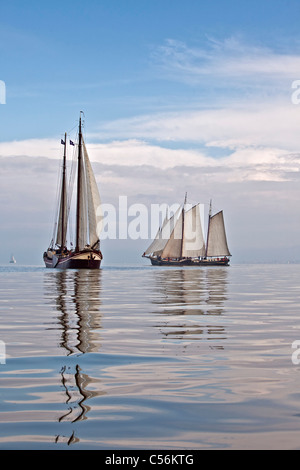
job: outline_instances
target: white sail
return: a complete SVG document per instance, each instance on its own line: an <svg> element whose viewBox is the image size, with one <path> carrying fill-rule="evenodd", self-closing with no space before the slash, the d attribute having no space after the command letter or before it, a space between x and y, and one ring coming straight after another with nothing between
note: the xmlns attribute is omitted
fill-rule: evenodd
<svg viewBox="0 0 300 470"><path fill-rule="evenodd" d="M168 220L167 216L166 216L162 225L158 230L156 235L152 242L145 252L144 254L146 255L154 253L156 255L160 254L160 251L164 248L164 244L168 241L163 239L163 237L162 233L164 228L167 224Z"/></svg>
<svg viewBox="0 0 300 470"><path fill-rule="evenodd" d="M182 245L182 216L183 211L181 208L181 212L179 217L176 222L174 229L171 234L171 235L164 248L162 253L162 257L165 258L179 258L181 257Z"/></svg>
<svg viewBox="0 0 300 470"><path fill-rule="evenodd" d="M189 210L185 212L184 219L184 231L182 253L182 257L200 257L205 256L205 245L202 228L200 214L200 208L199 203Z"/></svg>
<svg viewBox="0 0 300 470"><path fill-rule="evenodd" d="M210 257L227 256L231 256L228 248L226 235L223 215L223 211L221 211L216 214L210 218L207 247L207 256Z"/></svg>
<svg viewBox="0 0 300 470"><path fill-rule="evenodd" d="M67 221L67 194L66 185L63 186L63 182L61 182L60 197L60 203L58 220L57 225L57 229L56 244L61 247L64 247L66 243Z"/></svg>
<svg viewBox="0 0 300 470"><path fill-rule="evenodd" d="M101 202L97 184L95 178L89 159L87 150L84 141L83 143L85 170L86 183L87 199L88 221L89 239L89 245L94 246L99 241L99 237L103 226L103 216Z"/></svg>
<svg viewBox="0 0 300 470"><path fill-rule="evenodd" d="M103 218L101 202L97 184L95 178L88 155L88 154L84 141L83 144L83 152L81 160L80 178L79 185L79 192L80 196L79 201L79 240L78 247L80 251L88 245L95 246L99 240L99 236L102 228Z"/></svg>
<svg viewBox="0 0 300 470"><path fill-rule="evenodd" d="M78 249L83 250L88 243L88 234L87 230L88 226L87 219L87 195L86 180L84 160L81 155L81 159L79 163L80 167L80 176L78 179L78 184L77 191L79 191L79 201L78 208L79 216L78 239Z"/></svg>
<svg viewBox="0 0 300 470"><path fill-rule="evenodd" d="M153 254L155 256L161 256L165 247L169 240L173 231L180 212L182 208L179 207L173 216L169 219L166 217L162 225L159 229L156 236L153 241L150 245L145 252L145 255L149 254Z"/></svg>

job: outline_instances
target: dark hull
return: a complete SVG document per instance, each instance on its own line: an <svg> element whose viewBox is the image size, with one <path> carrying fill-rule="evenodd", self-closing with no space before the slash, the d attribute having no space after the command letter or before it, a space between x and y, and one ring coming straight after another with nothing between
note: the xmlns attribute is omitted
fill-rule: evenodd
<svg viewBox="0 0 300 470"><path fill-rule="evenodd" d="M63 256L59 254L53 254L52 259L45 252L43 259L47 268L70 269L99 269L101 264L102 256L100 252L96 251L84 251L76 253L72 252L67 255Z"/></svg>
<svg viewBox="0 0 300 470"><path fill-rule="evenodd" d="M195 259L184 259L180 260L164 259L160 259L149 257L150 260L152 265L157 266L189 266L193 267L208 266L226 266L228 265L230 260L228 258L212 259L205 259L201 260Z"/></svg>

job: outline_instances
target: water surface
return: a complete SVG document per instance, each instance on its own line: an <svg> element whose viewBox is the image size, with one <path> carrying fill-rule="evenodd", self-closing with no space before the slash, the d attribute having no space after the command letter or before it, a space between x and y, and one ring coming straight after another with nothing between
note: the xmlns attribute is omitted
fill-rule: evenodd
<svg viewBox="0 0 300 470"><path fill-rule="evenodd" d="M0 268L0 339L6 345L6 364L0 364L0 449L246 449L299 448L300 415L299 366L292 363L292 342L300 339L299 304L300 265L233 265L229 267L175 268L146 266L129 268L104 268L98 271L63 271L34 267L4 266Z"/></svg>

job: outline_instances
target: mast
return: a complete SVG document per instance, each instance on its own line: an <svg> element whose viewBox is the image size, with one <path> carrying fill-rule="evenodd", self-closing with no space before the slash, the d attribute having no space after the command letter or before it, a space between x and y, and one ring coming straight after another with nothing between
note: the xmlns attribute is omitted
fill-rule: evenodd
<svg viewBox="0 0 300 470"><path fill-rule="evenodd" d="M80 113L79 126L79 132L78 153L78 162L77 183L77 199L76 220L76 239L75 252L79 252L79 243L80 223L81 214L80 211L80 201L82 188L81 187L81 180L82 158L82 130L81 115Z"/></svg>
<svg viewBox="0 0 300 470"><path fill-rule="evenodd" d="M66 155L67 137L67 133L65 133L64 155L63 158L63 165L62 186L62 199L61 203L62 211L62 216L61 225L62 223L61 230L61 243L62 241L61 247L62 252L65 246L66 239L65 226L65 214L66 206L65 208L66 200L66 196L65 198L66 190Z"/></svg>
<svg viewBox="0 0 300 470"><path fill-rule="evenodd" d="M185 198L183 207L182 212L182 230L181 243L180 258L184 257L183 256L183 250L184 232L184 221L185 207L187 200L187 191L185 194Z"/></svg>
<svg viewBox="0 0 300 470"><path fill-rule="evenodd" d="M209 209L208 222L207 239L206 246L205 258L207 258L208 248L209 232L210 225L210 221L212 213L212 200L210 200L210 205Z"/></svg>

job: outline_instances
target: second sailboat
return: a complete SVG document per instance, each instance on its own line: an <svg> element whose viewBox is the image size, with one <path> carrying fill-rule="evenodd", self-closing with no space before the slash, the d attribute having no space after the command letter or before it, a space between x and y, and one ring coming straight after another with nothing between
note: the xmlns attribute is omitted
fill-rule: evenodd
<svg viewBox="0 0 300 470"><path fill-rule="evenodd" d="M225 266L229 264L230 252L228 248L223 215L223 210L213 215L211 214L211 203L209 213L207 239L205 244L202 228L200 213L200 204L195 205L189 209L186 208L186 197L183 206L179 207L176 213L170 218L166 217L155 238L143 255L143 257L149 258L152 265L161 266Z"/></svg>

